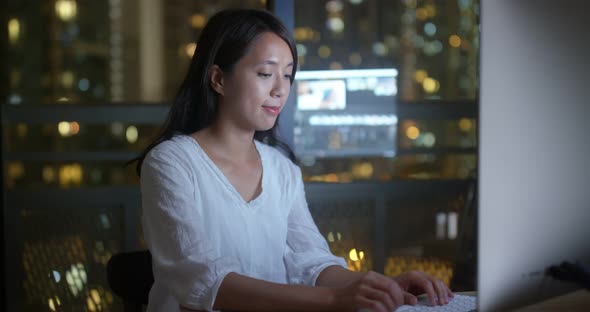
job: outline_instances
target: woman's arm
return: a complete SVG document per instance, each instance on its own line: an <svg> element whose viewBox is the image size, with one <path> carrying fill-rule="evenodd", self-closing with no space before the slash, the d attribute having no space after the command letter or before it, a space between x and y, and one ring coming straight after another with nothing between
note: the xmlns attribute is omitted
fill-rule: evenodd
<svg viewBox="0 0 590 312"><path fill-rule="evenodd" d="M342 311L337 308L335 298L335 293L333 289L326 287L316 287L300 285L288 285L269 282L249 277L232 272L226 275L218 291L214 305L214 309L219 310L254 311Z"/></svg>
<svg viewBox="0 0 590 312"><path fill-rule="evenodd" d="M316 286L331 287L341 287L344 285L357 281L363 277L363 273L351 271L339 266L334 265L326 268L320 273L316 281Z"/></svg>
<svg viewBox="0 0 590 312"><path fill-rule="evenodd" d="M279 284L260 280L248 277L235 273L229 273L222 282L215 300L214 309L218 310L253 311L326 311L355 312L361 309L369 309L375 312L391 312L404 303L415 304L415 297L401 289L395 280L374 272L355 273L349 271L346 276L353 279L342 278L344 271L340 271L333 266L328 268L324 279L334 277L328 282L332 285L339 281L345 283L338 287L291 285Z"/></svg>
<svg viewBox="0 0 590 312"><path fill-rule="evenodd" d="M417 300L415 296L408 292L409 288L414 288L416 293L426 293L433 305L440 305L448 303L449 297L453 298L453 294L447 286L439 280L422 272L409 272L394 278L390 278L376 272L356 272L348 270L338 265L328 267L321 272L316 281L316 287L299 285L287 285L274 283L248 277L235 273L229 273L224 279L220 287L213 308L222 310L257 311L354 311L360 308L370 308L375 311L388 311L403 304L416 304Z"/></svg>

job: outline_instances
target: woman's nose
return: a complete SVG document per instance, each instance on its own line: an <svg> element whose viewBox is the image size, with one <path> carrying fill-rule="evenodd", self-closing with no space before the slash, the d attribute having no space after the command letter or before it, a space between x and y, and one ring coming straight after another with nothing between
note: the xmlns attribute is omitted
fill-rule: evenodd
<svg viewBox="0 0 590 312"><path fill-rule="evenodd" d="M287 79L277 78L279 79L276 79L271 92L271 96L279 98L283 97L287 95L289 91L290 83Z"/></svg>

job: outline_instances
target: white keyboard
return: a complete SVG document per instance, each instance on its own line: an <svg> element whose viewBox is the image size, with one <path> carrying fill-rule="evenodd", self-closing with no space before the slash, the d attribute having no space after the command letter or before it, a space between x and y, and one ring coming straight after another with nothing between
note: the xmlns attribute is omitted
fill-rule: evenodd
<svg viewBox="0 0 590 312"><path fill-rule="evenodd" d="M449 298L449 303L445 305L441 305L433 306L429 301L427 297L419 298L418 302L415 306L409 305L404 305L395 310L395 312L465 312L476 311L477 307L477 301L476 297L472 296L468 296L455 294L454 298Z"/></svg>

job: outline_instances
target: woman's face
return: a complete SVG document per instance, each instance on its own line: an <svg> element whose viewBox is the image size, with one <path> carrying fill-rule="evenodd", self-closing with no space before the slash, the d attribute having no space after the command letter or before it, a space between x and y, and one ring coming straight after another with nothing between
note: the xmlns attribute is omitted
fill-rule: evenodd
<svg viewBox="0 0 590 312"><path fill-rule="evenodd" d="M291 85L290 80L293 70L293 58L287 43L274 33L268 32L260 35L251 44L248 51L234 66L233 71L221 74L221 83L216 90L219 94L219 112L217 122L228 123L243 130L252 131L268 130L272 128L289 95Z"/></svg>

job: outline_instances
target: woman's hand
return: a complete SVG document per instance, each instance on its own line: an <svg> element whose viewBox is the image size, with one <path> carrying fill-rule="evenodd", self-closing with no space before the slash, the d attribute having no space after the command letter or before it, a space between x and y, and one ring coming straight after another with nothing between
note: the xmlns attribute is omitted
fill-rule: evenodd
<svg viewBox="0 0 590 312"><path fill-rule="evenodd" d="M432 276L420 271L412 271L410 272L404 273L393 278L401 288L403 291L411 293L413 295L418 295L426 293L430 301L434 305L447 304L449 299L454 297L452 291L448 288L444 282Z"/></svg>
<svg viewBox="0 0 590 312"><path fill-rule="evenodd" d="M337 311L352 311L356 312L365 309L374 312L389 312L393 311L398 307L405 304L416 304L417 300L415 296L409 293L394 279L372 271L369 271L362 274L359 278L348 284L334 289L336 308ZM415 281L412 277L411 281Z"/></svg>

